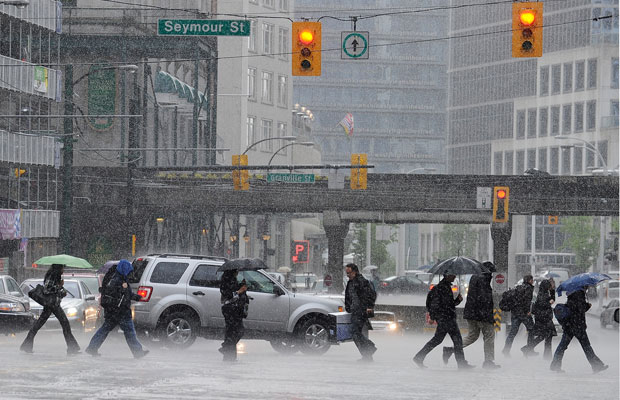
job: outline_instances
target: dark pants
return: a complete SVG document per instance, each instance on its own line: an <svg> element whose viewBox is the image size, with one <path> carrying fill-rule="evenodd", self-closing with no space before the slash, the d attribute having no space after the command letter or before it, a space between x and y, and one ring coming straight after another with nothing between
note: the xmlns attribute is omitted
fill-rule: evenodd
<svg viewBox="0 0 620 400"><path fill-rule="evenodd" d="M364 329L369 323L367 318L363 316L352 315L351 320L351 328L352 338L360 353L365 359L372 356L376 350L375 343L368 339L364 333Z"/></svg>
<svg viewBox="0 0 620 400"><path fill-rule="evenodd" d="M533 334L534 322L531 316L519 317L521 316L511 315L511 329L506 339L505 345L503 351L505 353L509 353L515 338L518 333L521 323L526 327L528 335L527 342L527 346L531 345L533 338Z"/></svg>
<svg viewBox="0 0 620 400"><path fill-rule="evenodd" d="M77 342L71 331L71 327L63 309L58 305L51 307L44 307L44 308L40 316L35 322L26 337L20 348L25 351L32 351L34 339L37 333L51 315L53 312L62 327L64 337L67 345L68 351L76 351L80 349L80 347Z"/></svg>
<svg viewBox="0 0 620 400"><path fill-rule="evenodd" d="M225 322L225 338L221 350L225 361L233 361L237 359L237 344L243 336L244 333L243 318L240 314L238 308L232 305L225 305L221 307Z"/></svg>
<svg viewBox="0 0 620 400"><path fill-rule="evenodd" d="M549 334L550 335L538 335L534 336L530 343L523 347L528 349L533 350L537 345L543 341L545 342L544 347L544 355L543 355L545 359L550 359L552 354L552 341L553 335Z"/></svg>
<svg viewBox="0 0 620 400"><path fill-rule="evenodd" d="M593 369L602 366L603 362L596 356L585 331L574 334L565 331L559 344L554 354L551 366L552 369L560 369L564 353L574 336L579 341L588 361L589 361Z"/></svg>
<svg viewBox="0 0 620 400"><path fill-rule="evenodd" d="M142 355L143 349L141 344L137 338L134 326L131 316L120 316L116 317L110 317L106 318L102 326L97 331L92 338L86 350L88 352L92 352L96 353L107 337L110 332L118 326L122 329L127 343L134 357Z"/></svg>
<svg viewBox="0 0 620 400"><path fill-rule="evenodd" d="M414 359L421 361L423 361L427 354L438 345L441 344L447 333L453 341L454 347L454 353L458 365L464 364L466 362L464 357L462 337L455 318L444 320L438 320L435 334L415 356Z"/></svg>

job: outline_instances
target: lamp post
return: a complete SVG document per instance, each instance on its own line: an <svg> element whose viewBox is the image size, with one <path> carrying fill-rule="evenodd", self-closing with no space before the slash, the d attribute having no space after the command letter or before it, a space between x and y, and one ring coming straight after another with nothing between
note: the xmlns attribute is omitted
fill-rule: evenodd
<svg viewBox="0 0 620 400"><path fill-rule="evenodd" d="M408 174L413 174L419 171L426 172L433 172L437 171L437 168L431 167L422 167L420 168L415 168L405 173Z"/></svg>
<svg viewBox="0 0 620 400"><path fill-rule="evenodd" d="M247 153L250 149L259 144L263 142L274 140L285 140L290 141L298 139L294 136L282 136L280 137L266 138L255 142L248 146L242 154L242 155Z"/></svg>
<svg viewBox="0 0 620 400"><path fill-rule="evenodd" d="M597 155L600 161L600 165L604 168L604 174L607 175L609 174L606 163L603 156L599 150L593 145L589 142L583 139L569 136L560 135L553 137L558 140L576 140L584 143L584 148L587 149Z"/></svg>
<svg viewBox="0 0 620 400"><path fill-rule="evenodd" d="M279 152L288 147L295 146L295 145L308 146L314 146L314 142L293 142L285 145L276 150L272 155L268 163L269 167L274 158Z"/></svg>

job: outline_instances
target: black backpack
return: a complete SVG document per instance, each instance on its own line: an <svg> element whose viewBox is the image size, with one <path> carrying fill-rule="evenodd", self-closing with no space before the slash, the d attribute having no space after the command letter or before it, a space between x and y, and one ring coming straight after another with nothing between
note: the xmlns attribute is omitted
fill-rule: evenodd
<svg viewBox="0 0 620 400"><path fill-rule="evenodd" d="M123 300L123 296L119 294L118 288L112 287L109 286L109 283L113 277L116 272L117 265L113 265L106 273L103 278L101 286L99 290L101 294L101 306L105 309L118 309Z"/></svg>
<svg viewBox="0 0 620 400"><path fill-rule="evenodd" d="M499 303L499 308L503 311L512 311L516 307L517 303L517 288L511 288L503 293Z"/></svg>

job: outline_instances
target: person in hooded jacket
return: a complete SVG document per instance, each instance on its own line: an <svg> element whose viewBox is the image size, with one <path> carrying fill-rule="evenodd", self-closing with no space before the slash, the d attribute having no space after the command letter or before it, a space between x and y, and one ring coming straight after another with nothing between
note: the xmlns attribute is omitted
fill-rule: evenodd
<svg viewBox="0 0 620 400"><path fill-rule="evenodd" d="M374 343L366 336L367 330L373 330L368 318L374 313L374 308L376 297L376 293L372 284L360 274L358 265L351 263L344 266L348 280L345 290L345 310L351 314L351 330L352 338L362 357L359 361L369 362L373 362L373 355L377 349Z"/></svg>
<svg viewBox="0 0 620 400"><path fill-rule="evenodd" d="M482 264L489 271L482 274L472 276L470 280L466 304L464 310L464 317L467 321L468 325L468 336L463 339L463 348L475 343L482 331L484 346L484 359L483 368L488 369L496 369L501 367L494 362L494 346L495 330L494 326L495 322L494 317L493 290L491 286L492 273L496 271L495 266L489 261ZM450 357L454 352L454 347L443 347L443 360L446 365Z"/></svg>
<svg viewBox="0 0 620 400"><path fill-rule="evenodd" d="M138 359L143 357L150 352L144 349L137 338L132 318L131 305L132 300L139 301L142 297L133 293L128 282L128 276L133 270L133 266L128 260L122 259L117 266L116 271L105 288L102 289L102 304L108 304L104 309L104 323L97 331L92 338L85 352L93 356L100 356L98 350L105 340L110 332L118 326L122 329L127 343L134 357ZM103 299L104 296L108 296L109 301Z"/></svg>
<svg viewBox="0 0 620 400"><path fill-rule="evenodd" d="M553 322L553 312L552 305L555 301L555 283L552 279L543 280L540 284L536 301L532 307L532 311L535 321L533 331L534 336L531 342L520 349L526 357L535 352L534 347L544 340L544 359L551 359L552 353L552 337L558 335Z"/></svg>
<svg viewBox="0 0 620 400"><path fill-rule="evenodd" d="M246 293L248 288L245 280L239 282L237 278L238 274L238 270L228 270L223 273L220 286L222 312L225 322L225 338L219 350L223 355L223 361L237 361L237 344L243 336L244 332L243 320L246 316L247 306L249 302L249 298Z"/></svg>
<svg viewBox="0 0 620 400"><path fill-rule="evenodd" d="M591 345L587 334L586 313L590 309L591 304L587 302L585 293L588 287L583 288L568 295L566 305L570 309L570 314L567 321L562 325L563 331L563 336L554 354L550 369L556 372L564 372L561 368L564 353L574 336L578 340L594 373L597 373L605 370L609 367L603 363L596 355Z"/></svg>
<svg viewBox="0 0 620 400"><path fill-rule="evenodd" d="M44 294L53 297L53 305L44 307L41 314L29 331L25 339L21 345L19 350L29 353L33 352L34 337L52 314L54 314L62 327L63 333L67 346L67 355L79 354L80 347L72 333L70 324L63 309L60 305L61 301L67 294L63 286L64 282L62 275L64 271L64 265L60 264L52 264L50 268L46 273L44 277Z"/></svg>

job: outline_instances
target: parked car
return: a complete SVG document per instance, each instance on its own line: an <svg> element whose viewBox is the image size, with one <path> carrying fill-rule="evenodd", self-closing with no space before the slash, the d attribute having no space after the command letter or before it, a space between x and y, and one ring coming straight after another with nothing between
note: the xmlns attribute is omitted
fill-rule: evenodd
<svg viewBox="0 0 620 400"><path fill-rule="evenodd" d="M67 294L61 301L61 305L73 330L85 332L89 332L95 328L97 323L99 305L96 300L95 296L89 289L85 283L75 279L65 279L64 284ZM35 288L39 284L43 285L43 279L28 279L21 283L21 290L26 293ZM43 309L41 305L30 299L30 307L36 319L39 317ZM44 326L50 328L60 328L60 324L54 315L52 314Z"/></svg>
<svg viewBox="0 0 620 400"><path fill-rule="evenodd" d="M17 333L23 331L29 330L34 320L34 316L30 309L30 304L27 296L24 296L18 285L16 289L8 292L4 286L0 294L0 333L5 335ZM13 278L7 275L0 277L0 285L5 285L7 277L14 282ZM10 288L15 289L11 284ZM15 293L16 295L8 293Z"/></svg>
<svg viewBox="0 0 620 400"><path fill-rule="evenodd" d="M375 316L369 320L374 332L386 332L391 334L402 335L404 334L404 330L403 321L397 319L395 313L391 312L383 311L375 311Z"/></svg>
<svg viewBox="0 0 620 400"><path fill-rule="evenodd" d="M606 281L606 295L608 299L616 299L620 297L620 281L618 280L608 280L610 281Z"/></svg>
<svg viewBox="0 0 620 400"><path fill-rule="evenodd" d="M618 321L614 319L614 314L617 313L620 306L620 300L616 298L612 300L605 306L604 306L602 311L600 315L600 322L602 329L608 326L606 325L611 325L614 327L618 327L619 325Z"/></svg>
<svg viewBox="0 0 620 400"><path fill-rule="evenodd" d="M308 273L304 274L298 274L292 275L291 289L294 289L299 292L311 292L315 290L317 279L318 279L316 275L312 273Z"/></svg>
<svg viewBox="0 0 620 400"><path fill-rule="evenodd" d="M433 287L439 283L439 282L443 277L439 275L434 275L430 283L427 287L429 291L432 290ZM453 281L452 286L452 291L455 296L459 293L460 283L460 281L458 277ZM461 293L464 297L466 293Z"/></svg>
<svg viewBox="0 0 620 400"><path fill-rule="evenodd" d="M97 321L98 325L103 324L103 310L100 305L101 301L101 296L100 289L104 274L98 274L94 271L83 270L79 272L71 272L63 274L63 279L67 280L72 279L78 280L82 282L87 286L90 293L95 295L97 316Z"/></svg>
<svg viewBox="0 0 620 400"><path fill-rule="evenodd" d="M384 294L426 294L428 286L424 282L417 278L409 276L392 276L380 281L377 292Z"/></svg>
<svg viewBox="0 0 620 400"><path fill-rule="evenodd" d="M171 254L141 256L133 262L134 270L129 279L133 290L142 296L142 300L134 304L134 321L139 334L161 341L169 348L185 348L191 345L198 336L209 338L223 338L224 320L221 312L220 293L219 289L221 274L218 269L227 260L219 257ZM327 314L342 311L342 303L317 296L299 294L289 290L263 270L239 272L238 280L245 279L248 284L248 295L254 299L250 302L248 316L244 321L245 331L244 338L269 340L275 350L288 353L300 350L305 353L322 354L330 348L327 329Z"/></svg>
<svg viewBox="0 0 620 400"><path fill-rule="evenodd" d="M9 275L0 275L0 294L3 294L12 296L17 297L24 301L28 302L29 300L28 296L21 289L19 285L15 279Z"/></svg>
<svg viewBox="0 0 620 400"><path fill-rule="evenodd" d="M405 272L405 276L411 276L421 280L422 281L428 285L433 275L433 274L426 271L416 270L406 270Z"/></svg>

